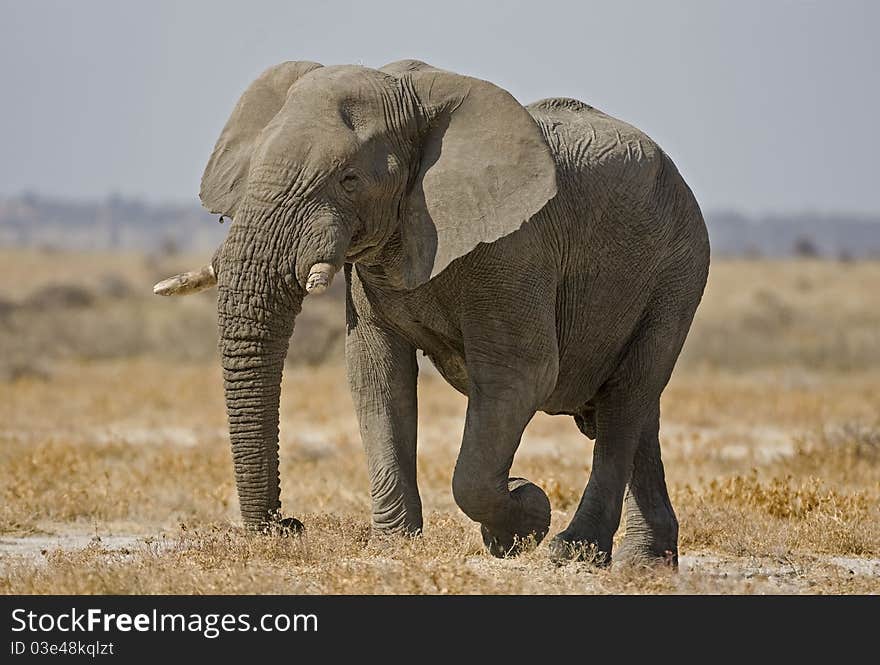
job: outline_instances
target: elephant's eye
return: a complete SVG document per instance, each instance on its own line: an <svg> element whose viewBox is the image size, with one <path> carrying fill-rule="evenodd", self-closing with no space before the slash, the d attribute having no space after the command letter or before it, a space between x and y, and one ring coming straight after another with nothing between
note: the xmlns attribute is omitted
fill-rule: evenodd
<svg viewBox="0 0 880 665"><path fill-rule="evenodd" d="M359 184L359 179L357 175L353 172L349 171L343 175L340 181L341 185L345 191L350 193L354 192L357 188Z"/></svg>

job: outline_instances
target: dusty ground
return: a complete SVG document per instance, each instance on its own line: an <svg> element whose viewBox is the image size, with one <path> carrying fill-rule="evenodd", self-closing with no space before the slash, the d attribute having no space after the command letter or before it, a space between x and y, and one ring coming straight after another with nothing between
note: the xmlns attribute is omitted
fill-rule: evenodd
<svg viewBox="0 0 880 665"><path fill-rule="evenodd" d="M0 270L0 336L7 372L0 376L0 593L880 593L880 291L880 265L875 263L793 262L716 262L702 311L663 402L662 442L671 494L681 523L681 564L679 573L551 565L544 545L516 560L497 561L482 552L477 529L453 505L450 483L466 400L428 370L420 378L420 481L426 517L426 535L414 540L370 541L365 465L337 348L323 341L320 354L302 353L286 373L282 402L281 472L284 510L307 523L306 537L248 536L239 531L219 372L214 361L210 297L184 302L141 297L139 289L161 269L143 260L7 254ZM586 481L592 446L569 418L538 415L529 427L512 472L541 484L554 506L551 534L566 526ZM330 298L297 331L294 343L314 351L323 324L335 336L341 325L338 300ZM55 286L76 286L91 296L77 299ZM33 281L14 280L26 267Z"/></svg>

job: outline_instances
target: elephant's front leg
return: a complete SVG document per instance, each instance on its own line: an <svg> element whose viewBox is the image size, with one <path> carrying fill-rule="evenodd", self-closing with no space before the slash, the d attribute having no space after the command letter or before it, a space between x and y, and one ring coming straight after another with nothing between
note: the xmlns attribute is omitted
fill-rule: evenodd
<svg viewBox="0 0 880 665"><path fill-rule="evenodd" d="M370 482L373 530L377 532L415 534L422 530L422 508L416 480L417 397L416 388L418 370L414 348L395 333L375 323L368 313L361 312L356 316L349 316L349 327L346 340L346 356L349 382L367 458Z"/></svg>
<svg viewBox="0 0 880 665"><path fill-rule="evenodd" d="M491 553L498 557L517 555L530 537L540 543L549 529L551 513L550 503L542 489L523 478L509 478L509 472L524 429L536 411L536 407L530 384L535 378L526 378L507 367L498 367L483 374L482 381L470 365L471 384L463 439L453 478L453 493L456 502L466 515L480 524L484 543Z"/></svg>

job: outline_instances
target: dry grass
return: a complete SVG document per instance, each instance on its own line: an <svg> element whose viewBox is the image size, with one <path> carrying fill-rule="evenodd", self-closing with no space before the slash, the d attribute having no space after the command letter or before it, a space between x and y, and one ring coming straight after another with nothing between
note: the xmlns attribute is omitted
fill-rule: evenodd
<svg viewBox="0 0 880 665"><path fill-rule="evenodd" d="M77 353L47 360L51 371L9 377L0 387L0 593L22 593L855 593L880 592L880 367L868 342L873 292L867 280L880 275L877 264L792 263L717 264L694 335L720 330L725 317L734 336L721 356L707 340L694 337L688 346L703 344L677 372L664 397L662 433L668 480L681 525L681 571L597 569L584 565L552 566L542 545L517 560L496 561L482 551L477 528L462 515L451 498L450 480L463 424L465 399L427 370L420 381L420 483L426 514L426 533L419 539L370 540L366 468L342 368L337 364L288 367L282 399L281 468L284 510L308 524L305 538L251 536L239 531L219 370L210 358L170 359L148 344L143 352L100 358ZM565 528L588 476L592 446L569 418L538 415L528 428L512 473L529 477L546 489L554 508L551 533ZM757 285L774 285L793 310L791 323L777 329L764 362L733 367L733 359L758 338L737 336ZM91 321L100 321L101 303L142 308L146 320L159 309L181 312L184 304L105 295L78 310ZM844 361L808 362L812 348L831 358L833 340L851 337ZM99 293L91 279L110 264L76 264L88 293ZM823 312L849 317L817 337L810 332ZM56 274L29 293L0 295L17 304L64 278ZM130 281L143 266L133 260L111 268ZM189 336L213 350L213 338L193 327ZM297 329L303 340L318 334L310 323ZM799 278L813 284L812 290L796 289ZM833 289L856 289L834 300Z"/></svg>
<svg viewBox="0 0 880 665"><path fill-rule="evenodd" d="M282 427L283 506L308 524L306 539L248 536L235 528L236 508L218 372L213 367L183 366L143 360L66 366L50 382L28 378L0 387L0 416L6 424L2 440L0 542L54 541L45 555L6 554L0 587L5 592L85 592L498 593L880 591L875 574L850 573L832 557L880 558L880 429L876 422L855 426L850 416L860 408L878 413L878 397L863 388L879 378L872 372L843 381L818 382L777 401L784 419L756 409L747 427L742 423L739 399L722 402L694 427L676 420L676 414L694 414L706 374L677 376L665 401L664 450L673 498L682 524L681 550L691 561L679 575L639 571L594 571L585 566L553 567L542 546L517 561L497 562L482 553L476 529L455 508L449 487L464 407L462 397L433 376L422 380L420 479L427 516L425 537L412 541L370 542L366 475L355 424L340 367L291 369L286 375ZM513 471L534 479L546 489L554 506L553 530L563 529L576 505L589 470L590 444L567 418L540 415L530 426ZM80 550L69 545L71 534L98 534L109 544L122 533L151 538L121 547L98 543ZM813 407L825 395L850 407L837 423ZM757 381L751 398L757 403L773 400L778 384ZM721 373L712 376L713 391L725 392L728 379ZM307 381L318 390L297 391L294 386Z"/></svg>
<svg viewBox="0 0 880 665"><path fill-rule="evenodd" d="M218 526L178 532L175 536L148 538L133 547L107 548L99 540L77 551L47 551L41 563L11 562L0 582L0 591L22 593L196 593L453 594L498 593L739 593L792 591L841 593L877 591L876 578L815 557L778 557L761 561L714 557L695 557L678 575L666 569L624 569L598 570L579 563L558 567L550 563L540 548L515 560L495 560L480 551L472 528L451 517L431 516L432 529L419 539L385 542L380 545L368 542L368 525L357 520L307 514L310 535L299 539L249 536L231 528Z"/></svg>

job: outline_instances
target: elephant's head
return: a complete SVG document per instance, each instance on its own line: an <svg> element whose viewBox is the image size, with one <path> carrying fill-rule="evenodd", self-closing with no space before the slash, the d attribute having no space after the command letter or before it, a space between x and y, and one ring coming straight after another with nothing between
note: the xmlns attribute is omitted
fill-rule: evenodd
<svg viewBox="0 0 880 665"><path fill-rule="evenodd" d="M230 431L241 514L248 526L264 526L279 509L278 416L282 368L295 318L306 294L321 292L344 263L359 263L376 272L386 289L414 289L482 242L491 242L516 230L556 194L555 167L536 122L511 95L489 83L407 61L378 70L353 66L324 67L309 62L287 62L267 70L244 92L220 136L203 176L200 197L207 209L234 219L227 238L208 267L157 284L157 293L188 293L217 283L220 342Z"/></svg>

